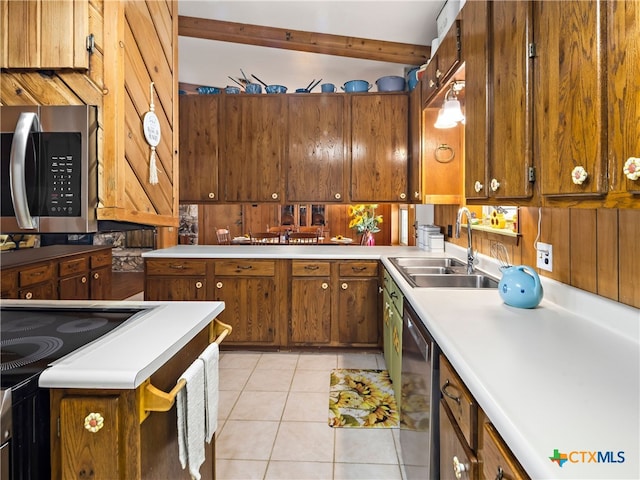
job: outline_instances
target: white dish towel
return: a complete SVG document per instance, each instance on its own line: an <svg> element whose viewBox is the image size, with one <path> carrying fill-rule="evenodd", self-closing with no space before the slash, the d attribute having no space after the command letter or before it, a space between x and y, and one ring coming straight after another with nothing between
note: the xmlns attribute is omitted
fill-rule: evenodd
<svg viewBox="0 0 640 480"><path fill-rule="evenodd" d="M178 393L176 399L179 457L183 470L188 464L190 474L194 480L200 480L201 476L199 470L205 459L205 413L204 398L205 379L203 362L198 359L192 363L182 375L181 379L186 379L186 384Z"/></svg>
<svg viewBox="0 0 640 480"><path fill-rule="evenodd" d="M204 391L205 399L204 404L205 408L206 428L206 440L209 444L217 428L218 405L219 399L219 374L218 370L219 356L219 347L217 343L213 342L203 351L199 358L204 364L204 368L205 386Z"/></svg>

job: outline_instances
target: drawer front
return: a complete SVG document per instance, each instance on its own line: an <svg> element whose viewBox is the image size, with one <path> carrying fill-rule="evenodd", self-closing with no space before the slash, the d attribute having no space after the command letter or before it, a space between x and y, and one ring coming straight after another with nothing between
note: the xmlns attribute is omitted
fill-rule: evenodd
<svg viewBox="0 0 640 480"><path fill-rule="evenodd" d="M105 266L110 266L112 263L112 258L111 251L104 251L106 252L92 254L90 258L91 268L93 269Z"/></svg>
<svg viewBox="0 0 640 480"><path fill-rule="evenodd" d="M292 276L330 276L330 263L326 262L320 262L300 261L294 260L292 263Z"/></svg>
<svg viewBox="0 0 640 480"><path fill-rule="evenodd" d="M472 396L444 356L440 356L440 390L443 400L448 406L453 415L469 446L475 450L477 447L477 435L475 435L477 422L477 406Z"/></svg>
<svg viewBox="0 0 640 480"><path fill-rule="evenodd" d="M81 257L62 261L59 265L59 276L62 277L79 273L84 272L88 270L88 259L85 257Z"/></svg>
<svg viewBox="0 0 640 480"><path fill-rule="evenodd" d="M19 286L23 287L40 283L46 281L53 279L53 265L49 264L46 264L24 269L20 271L19 276Z"/></svg>
<svg viewBox="0 0 640 480"><path fill-rule="evenodd" d="M251 260L230 260L228 261L219 261L215 263L215 275L240 276L275 276L275 261Z"/></svg>
<svg viewBox="0 0 640 480"><path fill-rule="evenodd" d="M483 437L482 446L482 450L483 470L485 478L489 479L500 478L506 480L523 480L529 478L525 471L520 465L491 423L485 422L482 433Z"/></svg>
<svg viewBox="0 0 640 480"><path fill-rule="evenodd" d="M155 259L146 261L146 274L149 275L206 275L206 263L204 260L192 259Z"/></svg>
<svg viewBox="0 0 640 480"><path fill-rule="evenodd" d="M339 263L339 277L374 277L378 275L378 262L348 262L344 263Z"/></svg>

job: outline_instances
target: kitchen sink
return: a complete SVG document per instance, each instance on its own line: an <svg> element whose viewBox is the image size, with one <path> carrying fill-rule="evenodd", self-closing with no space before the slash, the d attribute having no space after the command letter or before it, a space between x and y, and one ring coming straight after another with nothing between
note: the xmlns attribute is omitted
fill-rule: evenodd
<svg viewBox="0 0 640 480"><path fill-rule="evenodd" d="M492 277L482 274L432 274L430 275L410 275L408 279L411 284L415 287L438 288L498 288L498 281Z"/></svg>
<svg viewBox="0 0 640 480"><path fill-rule="evenodd" d="M449 258L423 258L398 257L389 259L397 268L402 275L413 287L426 288L497 288L499 281L492 277L481 273L468 274L466 264L457 259Z"/></svg>

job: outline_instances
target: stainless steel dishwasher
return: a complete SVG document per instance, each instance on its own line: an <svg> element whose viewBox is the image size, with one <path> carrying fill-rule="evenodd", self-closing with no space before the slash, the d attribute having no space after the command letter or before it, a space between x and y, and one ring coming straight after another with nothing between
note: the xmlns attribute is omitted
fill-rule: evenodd
<svg viewBox="0 0 640 480"><path fill-rule="evenodd" d="M437 347L431 336L409 304L405 301L403 316L402 347L402 391L400 435L401 453L407 480L439 479L439 454L437 433L439 396L437 382L439 353L435 351Z"/></svg>

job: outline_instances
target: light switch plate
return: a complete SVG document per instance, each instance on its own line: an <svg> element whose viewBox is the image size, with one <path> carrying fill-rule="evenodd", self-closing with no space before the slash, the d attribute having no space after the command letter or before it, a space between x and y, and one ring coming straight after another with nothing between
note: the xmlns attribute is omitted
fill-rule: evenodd
<svg viewBox="0 0 640 480"><path fill-rule="evenodd" d="M537 242L537 267L544 270L551 272L553 271L553 262L552 245L540 242Z"/></svg>

